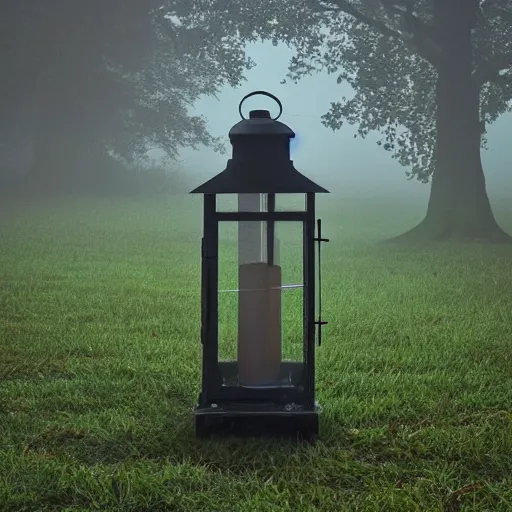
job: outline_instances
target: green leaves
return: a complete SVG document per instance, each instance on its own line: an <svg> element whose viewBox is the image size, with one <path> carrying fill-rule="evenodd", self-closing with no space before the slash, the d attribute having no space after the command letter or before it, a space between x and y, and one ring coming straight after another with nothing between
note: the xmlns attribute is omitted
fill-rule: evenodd
<svg viewBox="0 0 512 512"><path fill-rule="evenodd" d="M378 131L382 136L378 144L407 169L406 175L426 183L434 170L434 153L436 141L435 114L436 110L435 93L437 70L430 62L435 61L428 44L434 41L439 44L432 16L433 0L388 1L376 0L290 0L286 2L275 0L238 0L236 12L238 33L243 41L254 40L255 36L274 41L281 41L294 46L297 51L290 63L287 77L296 82L305 76L322 71L337 75L337 83L348 83L355 93L349 98L333 98L330 109L322 118L322 125L338 131L345 122L357 126L357 136L363 137L371 131ZM494 2L483 2L473 34L475 72L485 60L512 53L512 4L512 0L498 0ZM499 86L487 83L482 87L481 102L481 118L487 123L492 122L511 107L512 89L512 72L504 75ZM220 11L219 6L227 3L213 0L209 4L208 17L226 28L232 12ZM412 17L406 18L407 7Z"/></svg>
<svg viewBox="0 0 512 512"><path fill-rule="evenodd" d="M140 158L149 147L160 147L173 158L182 146L208 145L221 150L220 140L208 133L205 118L190 116L188 110L200 96L216 94L224 85L237 86L244 80L244 72L256 64L245 56L244 44L264 40L283 42L295 49L286 77L295 82L320 70L335 75L338 83L348 83L354 91L349 98L332 98L331 108L322 116L323 125L337 131L346 122L357 127L356 135L364 137L372 130L381 133L380 146L407 168L407 175L426 182L432 173L435 143L435 96L436 70L422 49L422 31L435 37L432 14L433 0L409 0L409 19L405 2L374 0L198 0L101 1L55 0L45 3L7 1L0 22L6 43L0 50L5 66L4 79L0 85L0 109L5 130L14 125L34 136L35 127L21 124L13 105L33 105L34 125L65 132L82 126L76 137L87 135L101 142L104 147L129 159ZM512 74L503 57L512 54L512 0L483 1L473 35L475 79L481 80L481 120L490 124L511 107Z"/></svg>
<svg viewBox="0 0 512 512"><path fill-rule="evenodd" d="M204 20L204 9L211 3L206 1L186 2L167 0L114 0L110 1L52 0L44 3L7 1L2 8L0 27L7 43L0 49L4 78L0 84L0 137L3 143L8 138L13 126L28 140L36 141L42 135L76 140L76 159L83 159L91 145L119 155L127 162L142 158L149 148L159 148L174 158L181 147L206 145L220 151L219 139L208 133L206 119L189 115L189 107L203 95L214 95L225 85L238 86L243 79L243 72L254 64L245 56L240 34L214 23L207 26ZM20 105L29 105L34 122L27 124L20 117ZM44 157L36 152L36 161Z"/></svg>

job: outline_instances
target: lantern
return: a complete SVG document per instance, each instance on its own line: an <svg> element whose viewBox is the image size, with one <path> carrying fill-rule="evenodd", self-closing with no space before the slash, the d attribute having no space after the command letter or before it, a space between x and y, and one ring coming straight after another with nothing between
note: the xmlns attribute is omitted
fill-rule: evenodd
<svg viewBox="0 0 512 512"><path fill-rule="evenodd" d="M315 351L317 326L319 346L323 322L321 316L320 259L318 263L318 280L316 284L315 241L320 255L320 243L328 241L321 236L321 221L315 219L315 194L328 192L296 170L290 158L290 139L296 135L289 127L277 120L282 112L282 104L276 97L264 91L256 91L241 99L239 110L242 120L230 129L229 136L233 149L225 170L191 192L204 195L201 302L202 386L198 404L194 411L197 437L203 437L215 432L252 435L290 434L313 440L317 435L319 406L315 399ZM252 110L247 120L242 113L242 103L249 97L259 94L271 97L279 106L279 115L272 119L268 110ZM299 197L298 207L276 208L280 197ZM237 199L230 209L223 208L220 199L229 194ZM297 282L282 282L291 275Z"/></svg>

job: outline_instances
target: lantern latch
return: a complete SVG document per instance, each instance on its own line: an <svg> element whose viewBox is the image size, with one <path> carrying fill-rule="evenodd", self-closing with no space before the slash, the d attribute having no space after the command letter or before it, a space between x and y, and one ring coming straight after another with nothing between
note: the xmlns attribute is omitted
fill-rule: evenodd
<svg viewBox="0 0 512 512"><path fill-rule="evenodd" d="M321 346L322 336L322 326L327 325L328 322L322 320L322 303L321 280L321 244L324 242L329 242L330 240L326 238L322 238L321 223L321 219L317 219L317 236L314 241L318 242L318 288L319 292L318 303L319 306L318 311L318 320L314 322L318 327L318 346Z"/></svg>

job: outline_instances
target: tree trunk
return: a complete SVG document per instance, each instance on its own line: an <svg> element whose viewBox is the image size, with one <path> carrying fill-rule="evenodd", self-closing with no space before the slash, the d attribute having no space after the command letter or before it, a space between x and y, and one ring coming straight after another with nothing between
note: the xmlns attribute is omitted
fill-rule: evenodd
<svg viewBox="0 0 512 512"><path fill-rule="evenodd" d="M473 64L471 31L476 21L477 0L433 0L434 10L434 22L442 39L444 52L444 62L438 69L436 127L437 131L436 166L432 181L430 198L425 219L415 228L389 241L392 242L427 242L439 240L453 240L498 243L512 243L512 238L502 231L495 220L487 193L481 158L480 91L472 79Z"/></svg>

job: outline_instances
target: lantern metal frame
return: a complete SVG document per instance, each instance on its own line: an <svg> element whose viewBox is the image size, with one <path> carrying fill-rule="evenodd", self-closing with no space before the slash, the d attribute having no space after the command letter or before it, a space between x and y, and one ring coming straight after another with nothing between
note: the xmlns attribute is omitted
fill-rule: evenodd
<svg viewBox="0 0 512 512"><path fill-rule="evenodd" d="M204 437L214 433L224 433L258 435L295 434L304 439L311 440L317 438L319 427L318 422L319 406L315 399L315 367L316 327L318 326L318 342L321 343L321 327L326 324L321 317L321 277L319 273L319 317L315 319L315 242L320 256L320 244L329 240L322 238L320 219L317 224L318 232L315 237L315 192L328 192L298 172L291 163L290 175L297 179L288 183L276 181L277 188L269 182L251 183L244 188L244 181L229 179L237 174L230 169L234 159L229 161L227 169L193 191L204 195L201 282L201 341L203 350L202 369L202 384L198 404L194 411L197 437ZM225 384L230 376L238 375L238 361L219 361L219 317L218 304L219 282L219 224L227 221L259 221L267 223L267 262L273 264L274 222L287 221L302 223L303 287L303 360L299 362L293 361L281 361L281 376L288 375L291 384L265 387ZM267 194L267 211L218 211L216 195L228 193ZM305 197L305 208L301 211L275 211L275 194L303 193ZM272 121L286 129L269 125L277 131L277 135L289 139L295 135L287 126L277 122L275 117ZM239 111L245 123L240 107L246 98L255 94L262 94L275 98L282 112L282 106L277 98L263 91L255 91L241 100ZM267 111L251 111L251 119L262 117L268 120L270 116ZM230 132L230 138L235 148L237 124ZM251 162L244 161L244 170L252 168Z"/></svg>

